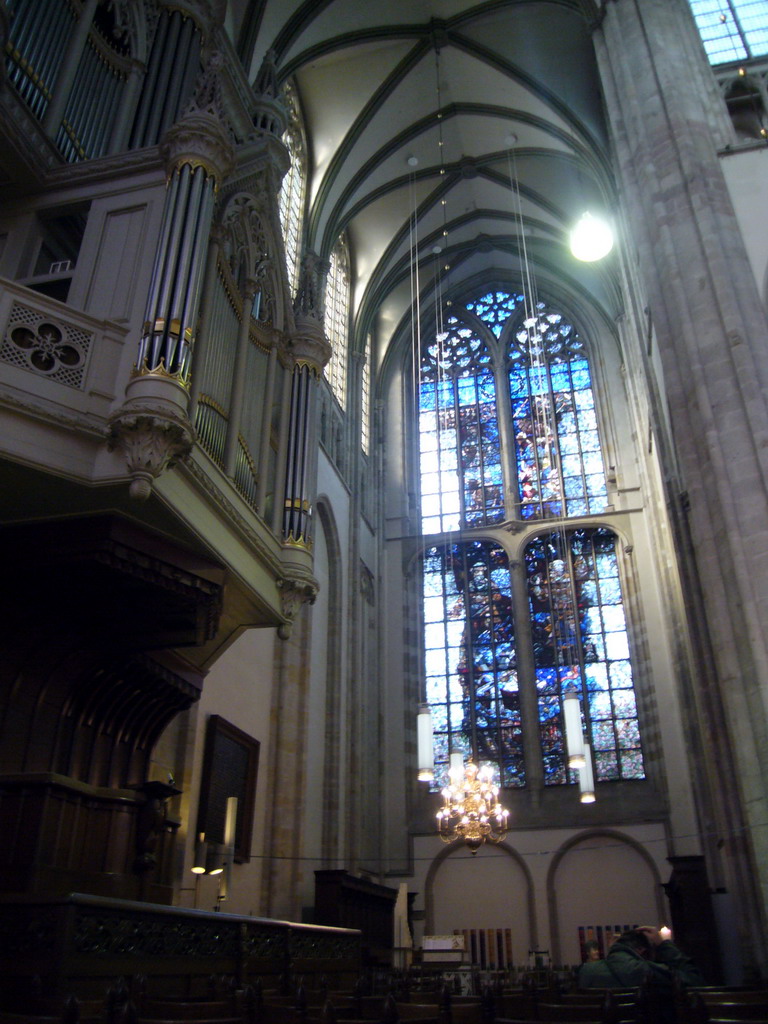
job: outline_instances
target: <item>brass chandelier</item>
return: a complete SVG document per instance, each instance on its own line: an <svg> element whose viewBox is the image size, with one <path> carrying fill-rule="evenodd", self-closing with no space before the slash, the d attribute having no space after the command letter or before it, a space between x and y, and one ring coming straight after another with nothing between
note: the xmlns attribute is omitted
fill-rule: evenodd
<svg viewBox="0 0 768 1024"><path fill-rule="evenodd" d="M438 834L445 843L452 843L458 840L464 841L473 856L484 842L499 843L508 832L508 810L503 808L499 800L499 788L494 782L492 766L488 765L477 766L472 760L464 764L462 753L450 754L449 784L442 790L443 806L437 813Z"/></svg>

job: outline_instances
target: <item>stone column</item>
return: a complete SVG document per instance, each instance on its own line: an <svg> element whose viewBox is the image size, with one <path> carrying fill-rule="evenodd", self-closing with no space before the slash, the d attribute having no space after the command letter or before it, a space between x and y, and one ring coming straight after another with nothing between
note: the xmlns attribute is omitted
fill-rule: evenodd
<svg viewBox="0 0 768 1024"><path fill-rule="evenodd" d="M677 465L665 467L686 595L693 648L692 682L683 696L690 713L690 738L703 843L707 849L710 871L723 871L728 889L737 895L744 956L766 969L765 909L768 904L768 634L768 365L768 326L716 151L733 138L726 111L716 89L686 0L603 0L594 36L627 225L626 257L636 256L661 356Z"/></svg>
<svg viewBox="0 0 768 1024"><path fill-rule="evenodd" d="M284 505L283 536L288 543L307 545L311 539L311 519L316 464L315 449L317 439L316 418L316 389L324 367L330 358L331 347L323 331L320 280L320 262L314 254L307 254L304 258L295 314L296 333L287 344L294 361L290 414L290 430Z"/></svg>
<svg viewBox="0 0 768 1024"><path fill-rule="evenodd" d="M190 450L194 433L187 417L188 391L192 345L197 322L203 273L217 189L232 165L234 150L224 116L219 87L220 55L214 55L183 118L169 133L163 146L169 177L162 222L134 374L126 387L126 401L110 421L110 446L123 449L132 479L131 496L141 499L149 495L153 479Z"/></svg>

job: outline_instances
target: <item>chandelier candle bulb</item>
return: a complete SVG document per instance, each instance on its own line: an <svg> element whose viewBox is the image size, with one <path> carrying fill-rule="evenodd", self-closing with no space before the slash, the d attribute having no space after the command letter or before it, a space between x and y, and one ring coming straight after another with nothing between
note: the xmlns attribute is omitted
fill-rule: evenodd
<svg viewBox="0 0 768 1024"><path fill-rule="evenodd" d="M436 814L439 835L445 843L463 840L474 855L484 842L500 843L508 830L508 813L498 801L498 788L493 782L493 768L488 765L478 766L471 761L463 766L463 754L450 754L450 784L442 791L444 806Z"/></svg>
<svg viewBox="0 0 768 1024"><path fill-rule="evenodd" d="M578 694L574 691L570 691L563 697L563 708L568 756L568 764L571 769L583 769L586 763L585 754L585 747L583 735L580 702Z"/></svg>

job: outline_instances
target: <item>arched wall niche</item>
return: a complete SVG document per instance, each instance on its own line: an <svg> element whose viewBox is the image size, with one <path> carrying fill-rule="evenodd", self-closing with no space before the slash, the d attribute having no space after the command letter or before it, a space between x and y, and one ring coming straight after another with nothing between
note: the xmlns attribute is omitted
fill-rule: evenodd
<svg viewBox="0 0 768 1024"><path fill-rule="evenodd" d="M552 959L554 963L579 963L581 958L578 935L578 926L589 925L615 926L652 924L661 925L666 917L661 880L657 865L643 845L632 838L616 830L598 829L580 833L563 844L552 860L547 879ZM585 864L589 865L588 872L583 869Z"/></svg>
<svg viewBox="0 0 768 1024"><path fill-rule="evenodd" d="M425 934L451 934L456 929L510 928L512 933L512 958L514 963L527 962L528 950L538 947L533 878L522 856L505 842L494 846L486 845L474 856L462 843L443 848L430 864L425 883Z"/></svg>

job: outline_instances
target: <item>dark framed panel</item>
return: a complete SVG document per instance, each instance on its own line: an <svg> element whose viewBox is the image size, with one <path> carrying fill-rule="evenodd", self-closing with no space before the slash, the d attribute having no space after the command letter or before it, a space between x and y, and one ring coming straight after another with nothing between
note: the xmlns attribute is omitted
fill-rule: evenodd
<svg viewBox="0 0 768 1024"><path fill-rule="evenodd" d="M238 799L235 838L235 862L242 863L249 860L260 744L257 740L217 715L210 715L207 722L205 746L198 813L197 832L204 832L207 843L224 843L227 798L234 797Z"/></svg>

